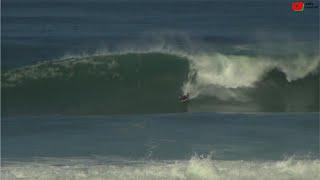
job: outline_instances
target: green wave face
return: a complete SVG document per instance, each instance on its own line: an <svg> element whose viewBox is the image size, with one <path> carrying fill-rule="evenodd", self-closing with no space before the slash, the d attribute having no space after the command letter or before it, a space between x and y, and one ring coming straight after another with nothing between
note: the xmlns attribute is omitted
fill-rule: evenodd
<svg viewBox="0 0 320 180"><path fill-rule="evenodd" d="M14 70L10 70L3 73L2 78L3 102L2 111L5 116L9 115L44 114L65 114L88 115L110 114L143 113L180 112L186 111L186 106L177 101L177 97L181 94L181 87L188 75L188 61L182 58L176 56L157 53L150 53L146 54L131 54L103 56L96 56L78 59L68 59L63 61L49 62L34 65Z"/></svg>
<svg viewBox="0 0 320 180"><path fill-rule="evenodd" d="M2 111L4 116L61 114L68 115L94 115L144 113L164 113L209 111L228 112L290 112L319 111L319 69L317 59L308 64L304 63L305 67L287 65L283 63L277 66L270 60L241 58L241 56L229 59L221 56L215 56L205 61L200 58L194 60L192 56L174 55L166 53L128 53L126 54L91 56L79 58L71 58L58 61L45 62L6 71L2 73ZM187 103L182 103L177 99L181 94L190 93L191 100ZM291 80L287 77L299 77Z"/></svg>

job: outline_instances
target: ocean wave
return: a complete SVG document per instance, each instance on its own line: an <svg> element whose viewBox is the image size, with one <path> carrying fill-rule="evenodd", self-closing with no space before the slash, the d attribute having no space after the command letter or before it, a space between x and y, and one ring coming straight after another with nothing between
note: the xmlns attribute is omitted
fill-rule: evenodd
<svg viewBox="0 0 320 180"><path fill-rule="evenodd" d="M54 61L48 61L2 72L2 88L4 92L4 114L45 114L49 113L68 114L96 114L173 112L218 110L227 111L318 111L319 107L317 100L319 95L316 85L318 82L320 58L316 56L310 56L300 55L288 58L276 58L257 56L233 55L218 53L188 53L181 51L160 47L143 51L129 50L116 54L102 51L93 55L71 56ZM177 100L178 95L189 93L193 103L181 105ZM270 102L270 97L274 93L279 94L278 102ZM242 109L229 106L239 106L242 102L248 105Z"/></svg>
<svg viewBox="0 0 320 180"><path fill-rule="evenodd" d="M288 82L303 78L313 73L318 73L320 62L320 56L306 56L302 54L298 54L297 56L288 58L275 58L259 56L233 55L224 54L215 52L211 53L198 53L192 54L177 50L165 49L159 47L142 51L138 51L133 49L122 52L113 53L101 51L91 55L86 54L78 55L66 55L55 61L47 61L32 65L8 72L4 76L11 76L11 78L38 78L52 76L58 76L59 70L49 67L51 65L57 65L72 69L72 66L81 64L94 65L109 63L117 63L116 59L124 57L136 62L139 57L143 61L149 58L148 61L152 61L154 62L161 59L154 57L158 55L162 55L163 60L169 56L176 56L174 58L186 60L190 65L189 70L189 77L184 88L184 92L196 91L192 94L199 94L201 90L201 86L215 85L228 88L253 87L257 81L261 80L264 75L272 70L276 69L284 73ZM9 79L9 81L17 81L17 79ZM104 62L104 61L113 60L110 62ZM151 59L148 55L153 55Z"/></svg>
<svg viewBox="0 0 320 180"><path fill-rule="evenodd" d="M47 161L27 162L8 162L1 168L1 175L2 179L10 180L21 179L115 179L113 180L121 179L132 180L155 179L160 180L164 179L168 180L172 179L188 180L192 179L197 180L239 180L243 179L248 180L254 180L281 179L286 180L299 179L312 180L320 178L319 171L320 160L313 160L289 158L281 161L232 161L214 160L210 157L204 157L195 155L188 161L181 160L171 161L126 161L116 162L112 161L107 163L96 162L89 159L70 159L58 160L48 159Z"/></svg>

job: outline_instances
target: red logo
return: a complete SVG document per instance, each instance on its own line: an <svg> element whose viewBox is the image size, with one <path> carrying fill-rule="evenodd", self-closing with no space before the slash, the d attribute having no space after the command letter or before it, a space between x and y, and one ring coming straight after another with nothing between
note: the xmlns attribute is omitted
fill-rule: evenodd
<svg viewBox="0 0 320 180"><path fill-rule="evenodd" d="M303 11L304 9L304 2L302 1L295 1L297 2L292 2L291 7L293 11Z"/></svg>

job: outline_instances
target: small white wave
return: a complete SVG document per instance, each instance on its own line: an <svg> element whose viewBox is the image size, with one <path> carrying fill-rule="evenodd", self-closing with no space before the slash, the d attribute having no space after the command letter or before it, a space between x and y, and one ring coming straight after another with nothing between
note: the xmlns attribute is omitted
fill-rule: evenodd
<svg viewBox="0 0 320 180"><path fill-rule="evenodd" d="M63 165L63 160L59 163L46 162L38 163L33 162L25 163L10 163L2 167L1 178L5 180L26 179L69 179L75 179L79 180L83 179L116 180L147 180L151 179L156 180L239 180L264 180L277 179L288 180L297 179L312 180L320 178L319 170L320 164L320 160L297 160L292 158L281 161L219 161L213 160L209 157L204 157L194 156L188 161L151 161L133 162L129 161L124 163L102 163L92 164L92 162L85 163L85 160L77 161L71 160Z"/></svg>

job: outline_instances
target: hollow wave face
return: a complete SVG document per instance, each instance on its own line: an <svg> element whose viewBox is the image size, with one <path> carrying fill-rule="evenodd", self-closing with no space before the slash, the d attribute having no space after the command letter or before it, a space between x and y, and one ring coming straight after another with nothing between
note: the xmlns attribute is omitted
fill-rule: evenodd
<svg viewBox="0 0 320 180"><path fill-rule="evenodd" d="M263 180L272 179L281 179L285 180L298 179L312 180L320 178L318 171L320 163L319 160L299 160L291 158L280 161L218 161L203 157L194 156L188 161L166 161L162 162L152 161L140 161L136 162L128 161L121 163L98 163L87 160L76 160L52 161L34 163L30 162L12 162L4 166L1 170L1 178L9 180L22 179L111 179L142 180L153 179L160 180L164 179L169 180L171 179L192 180L250 180L259 179Z"/></svg>
<svg viewBox="0 0 320 180"><path fill-rule="evenodd" d="M4 94L4 114L86 114L107 114L130 113L182 112L186 111L184 106L180 106L177 97L182 93L181 88L188 73L188 61L176 56L156 53L150 53L148 54L133 54L98 56L92 56L81 58L74 58L53 62L46 62L9 71L4 73L2 86Z"/></svg>
<svg viewBox="0 0 320 180"><path fill-rule="evenodd" d="M7 70L2 73L3 106L2 111L5 116L16 115L63 114L82 115L142 113L163 113L195 111L253 112L296 111L319 111L319 67L320 57L300 54L285 58L250 55L240 55L215 52L211 53L194 53L168 48L158 47L156 48L142 51L138 50L130 50L117 53L99 53L92 55L65 58L61 60L44 62L15 69ZM178 101L179 95L189 93L191 101L183 104Z"/></svg>

